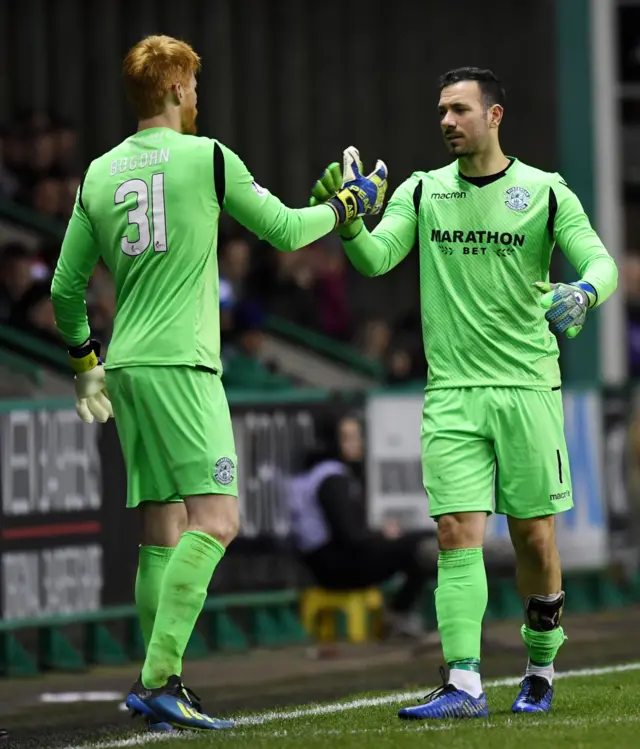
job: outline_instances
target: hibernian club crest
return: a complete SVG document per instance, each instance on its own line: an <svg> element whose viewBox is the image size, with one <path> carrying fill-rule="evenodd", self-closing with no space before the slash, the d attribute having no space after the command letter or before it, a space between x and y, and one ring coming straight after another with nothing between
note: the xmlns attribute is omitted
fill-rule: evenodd
<svg viewBox="0 0 640 749"><path fill-rule="evenodd" d="M515 186L506 190L505 195L505 203L510 210L519 211L524 211L529 207L530 197L529 191L522 187Z"/></svg>

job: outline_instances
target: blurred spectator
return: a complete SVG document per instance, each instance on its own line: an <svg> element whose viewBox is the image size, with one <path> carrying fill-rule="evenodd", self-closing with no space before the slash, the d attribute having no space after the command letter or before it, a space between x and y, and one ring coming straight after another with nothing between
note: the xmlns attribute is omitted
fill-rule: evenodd
<svg viewBox="0 0 640 749"><path fill-rule="evenodd" d="M385 618L390 633L422 639L424 631L421 617L415 613L426 582L435 575L438 550L434 533L403 534L397 522L389 519L380 532L368 530L364 489L364 462L365 448L363 431L360 417L352 413L339 419L327 412L324 419L318 423L316 448L308 456L306 471L292 480L287 494L290 507L293 539L299 554L319 585L333 590L360 589L380 585L397 575L403 575L403 583L395 595Z"/></svg>
<svg viewBox="0 0 640 749"><path fill-rule="evenodd" d="M13 198L18 194L19 184L17 177L12 172L8 166L7 161L4 155L7 147L7 133L3 132L0 136L0 198Z"/></svg>
<svg viewBox="0 0 640 749"><path fill-rule="evenodd" d="M219 269L221 278L225 279L230 285L235 298L239 299L244 296L247 277L249 271L251 258L251 246L245 238L241 237L236 237L230 239L222 245L220 255Z"/></svg>
<svg viewBox="0 0 640 749"><path fill-rule="evenodd" d="M628 321L629 374L633 377L640 377L640 254L634 252L627 255L625 262L624 273L619 274L623 283L626 296Z"/></svg>
<svg viewBox="0 0 640 749"><path fill-rule="evenodd" d="M221 342L223 350L231 340L232 333L234 328L234 311L236 300L231 283L226 278L221 277L219 283L220 328L221 336Z"/></svg>
<svg viewBox="0 0 640 749"><path fill-rule="evenodd" d="M291 253L280 252L275 255L274 260L276 267L275 275L270 284L268 300L269 310L274 314L308 328L318 329L318 309L314 294L316 279L312 262L305 250Z"/></svg>
<svg viewBox="0 0 640 749"><path fill-rule="evenodd" d="M33 282L32 267L32 259L28 250L19 243L10 243L0 249L0 321L5 322L10 318L12 310Z"/></svg>
<svg viewBox="0 0 640 749"><path fill-rule="evenodd" d="M413 379L413 362L410 352L405 348L397 347L393 349L388 357L387 372L387 383L392 385L405 383Z"/></svg>
<svg viewBox="0 0 640 749"><path fill-rule="evenodd" d="M35 183L32 191L31 202L33 206L38 212L54 218L63 218L64 194L64 184L57 178L50 176L46 176L39 180Z"/></svg>
<svg viewBox="0 0 640 749"><path fill-rule="evenodd" d="M17 120L4 130L0 155L0 192L22 203L33 206L37 211L65 221L70 217L76 190L80 183L77 148L77 134L70 121L60 118L54 122L47 112L32 111L22 114Z"/></svg>
<svg viewBox="0 0 640 749"><path fill-rule="evenodd" d="M391 329L389 325L385 320L379 319L375 319L367 322L363 328L362 335L361 351L365 356L378 361L384 361L386 357L391 338Z"/></svg>
<svg viewBox="0 0 640 749"><path fill-rule="evenodd" d="M323 334L336 339L346 341L352 337L352 324L347 283L347 263L344 252L340 245L332 245L329 238L324 238L317 243L321 252L315 291L318 307L320 330Z"/></svg>
<svg viewBox="0 0 640 749"><path fill-rule="evenodd" d="M77 132L72 122L68 119L61 117L55 119L53 129L53 133L55 150L54 169L59 173L79 173L80 171L78 160L78 139Z"/></svg>
<svg viewBox="0 0 640 749"><path fill-rule="evenodd" d="M5 129L3 137L3 154L2 154L4 166L14 177L19 182L23 178L26 167L26 159L27 147L22 130L18 126L14 125Z"/></svg>
<svg viewBox="0 0 640 749"><path fill-rule="evenodd" d="M27 153L27 164L36 179L41 176L50 174L55 163L56 155L56 140L52 130L43 128L38 130L33 133L29 141L29 147Z"/></svg>
<svg viewBox="0 0 640 749"><path fill-rule="evenodd" d="M50 297L50 280L35 282L23 295L14 308L9 322L12 326L38 338L45 342L64 347L63 343L57 331L53 309Z"/></svg>
<svg viewBox="0 0 640 749"><path fill-rule="evenodd" d="M276 372L263 358L265 316L259 305L254 302L243 301L236 310L235 317L234 346L227 349L223 358L224 376L224 386L261 389L284 388L291 387L292 383L290 379Z"/></svg>

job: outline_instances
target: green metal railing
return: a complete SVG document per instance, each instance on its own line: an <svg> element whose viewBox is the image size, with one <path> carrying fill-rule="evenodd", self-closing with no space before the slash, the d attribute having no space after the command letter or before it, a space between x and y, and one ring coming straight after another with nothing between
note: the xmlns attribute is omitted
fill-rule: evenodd
<svg viewBox="0 0 640 749"><path fill-rule="evenodd" d="M0 349L0 366L8 369L17 374L26 376L31 383L37 386L42 386L44 378L42 368L35 364L25 357L8 350Z"/></svg>
<svg viewBox="0 0 640 749"><path fill-rule="evenodd" d="M6 676L32 676L46 670L80 671L96 665L119 665L144 659L144 645L135 606L104 607L97 611L69 615L0 622L0 672ZM297 616L298 592L289 590L243 594L210 596L206 602L185 654L185 658L201 658L215 651L230 652L245 651L253 647L275 647L305 642L308 638Z"/></svg>
<svg viewBox="0 0 640 749"><path fill-rule="evenodd" d="M65 349L44 341L30 334L7 325L0 325L0 351L18 356L22 359L38 366L51 368L57 371L70 372L70 367Z"/></svg>
<svg viewBox="0 0 640 749"><path fill-rule="evenodd" d="M308 349L365 376L378 380L383 379L384 369L380 362L363 355L351 346L337 341L317 332L298 325L292 321L276 316L270 316L267 322L268 330L273 333L303 348Z"/></svg>
<svg viewBox="0 0 640 749"><path fill-rule="evenodd" d="M82 671L97 665L120 665L144 659L144 646L135 605L104 607L98 611L69 615L0 622L0 674L10 677L36 675L44 671ZM245 652L253 648L285 647L308 642L309 636L302 627L298 613L300 593L294 589L253 593L209 596L184 656L188 659L203 658L215 652ZM640 576L631 584L619 585L604 572L595 572L566 575L564 585L572 613L588 613L619 608L640 601ZM490 578L488 605L484 621L522 619L522 605L513 577ZM436 626L433 582L425 591L423 617L429 629ZM346 631L344 615L337 612L338 633L343 638ZM389 595L394 585L383 586L383 592Z"/></svg>

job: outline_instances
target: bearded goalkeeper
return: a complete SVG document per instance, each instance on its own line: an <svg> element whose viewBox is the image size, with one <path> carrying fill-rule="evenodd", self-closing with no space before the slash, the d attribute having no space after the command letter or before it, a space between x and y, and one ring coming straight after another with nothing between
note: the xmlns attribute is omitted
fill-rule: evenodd
<svg viewBox="0 0 640 749"><path fill-rule="evenodd" d="M218 221L223 210L281 251L294 250L317 240L341 223L380 209L386 187L386 167L380 162L369 178L354 178L324 206L292 210L255 182L240 157L215 139L196 136L198 54L186 43L166 36L150 36L131 48L122 66L126 92L138 119L137 131L91 163L80 186L51 287L57 326L67 344L76 387L78 415L85 421L106 421L113 411L127 469L127 504L141 516L142 533L135 596L147 652L142 672L127 699L129 709L146 716L152 729L188 728L204 731L232 726L202 713L197 700L181 683L182 657L205 599L211 577L239 528L236 455L229 411L221 379L217 250ZM90 338L85 299L88 280L101 257L114 277L117 299L114 330L105 368L99 358L99 345Z"/></svg>
<svg viewBox="0 0 640 749"><path fill-rule="evenodd" d="M552 704L554 661L565 637L560 621L564 604L560 560L554 535L554 516L573 507L572 487L564 432L557 335L577 336L590 310L603 303L617 287L617 270L575 195L559 175L538 170L502 153L498 137L506 94L492 71L466 68L447 72L440 80L439 118L445 142L454 162L432 172L416 172L395 191L376 230L369 234L360 219L339 230L350 261L365 276L386 274L406 257L417 240L420 254L421 303L424 345L429 371L422 426L423 477L432 516L438 521L439 552L436 609L444 656L449 668L449 679L420 705L401 709L400 719L472 718L489 715L480 675L481 624L487 603L487 583L482 550L487 517L492 511L492 488L495 468L495 512L506 514L517 561L517 581L525 612L522 634L529 656L525 676L512 708L514 712L547 712ZM556 242L575 270L578 280L572 283L549 284L550 258ZM332 164L314 189L313 204L327 199L339 185L340 167Z"/></svg>

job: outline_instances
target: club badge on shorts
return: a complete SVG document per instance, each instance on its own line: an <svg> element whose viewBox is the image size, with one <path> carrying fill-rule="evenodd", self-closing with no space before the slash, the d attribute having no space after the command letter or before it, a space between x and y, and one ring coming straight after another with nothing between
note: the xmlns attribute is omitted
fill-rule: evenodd
<svg viewBox="0 0 640 749"><path fill-rule="evenodd" d="M219 484L225 486L231 484L234 479L235 464L229 457L221 457L215 464L214 469L214 480Z"/></svg>

